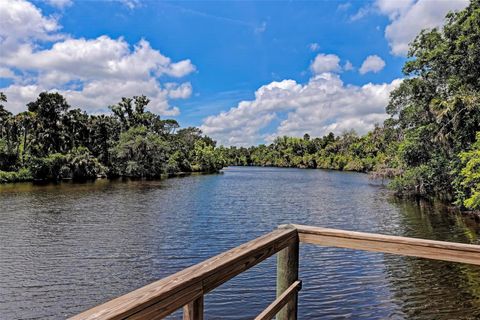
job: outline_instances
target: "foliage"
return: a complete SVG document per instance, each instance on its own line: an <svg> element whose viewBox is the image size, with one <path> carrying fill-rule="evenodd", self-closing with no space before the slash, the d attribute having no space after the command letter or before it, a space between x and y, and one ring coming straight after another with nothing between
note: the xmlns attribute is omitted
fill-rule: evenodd
<svg viewBox="0 0 480 320"><path fill-rule="evenodd" d="M208 144L204 141L200 140L195 143L193 152L192 153L193 164L192 167L192 171L209 172L213 172L217 171L223 167L225 163L222 156L220 152L211 145Z"/></svg>
<svg viewBox="0 0 480 320"><path fill-rule="evenodd" d="M169 119L165 120L146 110L149 100L144 96L136 96L132 98L124 98L116 105L110 106L113 115L89 115L79 109L72 109L61 94L42 92L37 99L27 105L28 111L13 115L4 108L3 104L8 98L0 92L0 170L2 170L2 182L24 180L94 179L99 176L158 177L166 173L172 174L181 171L218 171L223 165L223 161L215 150L215 143L211 138L204 136L198 128L187 128L179 130L177 121Z"/></svg>
<svg viewBox="0 0 480 320"><path fill-rule="evenodd" d="M391 116L386 125L399 133L398 162L397 166L404 172L396 178L392 185L397 192L404 194L439 197L449 201L465 192L465 183L454 183L455 177L465 170L459 167L466 157L463 151L468 149L475 140L475 135L480 129L480 1L473 0L466 9L457 13L449 13L446 18L446 25L441 29L423 30L412 43L409 52L409 59L405 64L403 71L407 77L397 89L392 92L387 112Z"/></svg>
<svg viewBox="0 0 480 320"><path fill-rule="evenodd" d="M389 145L385 140L384 128L377 126L374 130L365 136L359 137L354 131L346 132L337 137L332 133L320 138L312 138L306 134L303 138L287 137L277 137L270 146L260 145L256 147L244 148L231 147L218 149L229 165L248 165L265 166L311 168L333 169L338 170L366 172L372 170L378 165L385 162L386 153L390 152Z"/></svg>
<svg viewBox="0 0 480 320"><path fill-rule="evenodd" d="M10 172L4 171L0 171L0 183L13 182L20 182L31 181L33 177L32 176L30 171L26 168L23 168L18 171Z"/></svg>
<svg viewBox="0 0 480 320"><path fill-rule="evenodd" d="M160 136L150 131L144 126L133 127L127 131L121 134L118 144L111 150L112 155L116 164L114 167L116 173L122 176L135 177L159 177L166 172L166 167L170 150L169 144Z"/></svg>
<svg viewBox="0 0 480 320"><path fill-rule="evenodd" d="M459 156L462 164L459 177L457 179L458 189L457 196L458 198L457 203L464 206L469 209L480 209L480 132L478 132L476 136L477 137L476 141L472 146L471 150L463 152L461 152Z"/></svg>
<svg viewBox="0 0 480 320"><path fill-rule="evenodd" d="M73 179L93 179L101 175L105 175L105 169L103 165L99 161L99 160L92 156L90 152L87 148L83 147L73 148L67 155L66 158L66 164L63 168L62 178L70 177Z"/></svg>
<svg viewBox="0 0 480 320"><path fill-rule="evenodd" d="M67 163L66 155L59 153L54 153L44 157L34 157L29 160L28 167L32 173L33 178L37 180L58 180L62 178L62 171L64 172L63 168Z"/></svg>

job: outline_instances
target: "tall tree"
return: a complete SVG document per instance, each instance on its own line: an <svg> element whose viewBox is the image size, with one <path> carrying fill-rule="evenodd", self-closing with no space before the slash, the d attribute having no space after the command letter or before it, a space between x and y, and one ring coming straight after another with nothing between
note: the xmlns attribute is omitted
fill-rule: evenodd
<svg viewBox="0 0 480 320"><path fill-rule="evenodd" d="M397 188L402 192L426 195L436 195L449 200L453 197L452 183L459 164L458 153L467 148L474 142L476 133L480 127L480 0L473 0L466 9L456 13L448 13L443 29L423 30L411 44L407 62L403 68L406 78L398 88L392 92L391 99L386 111L390 116L389 125L401 131L399 150L399 158L405 173L397 180Z"/></svg>
<svg viewBox="0 0 480 320"><path fill-rule="evenodd" d="M68 146L65 143L66 137L63 128L63 123L62 121L65 114L70 107L64 97L58 93L54 93L42 92L36 101L27 104L28 110L29 111L35 114L35 118L37 122L37 129L35 133L35 147L32 151L35 156L45 156L52 153L64 152L68 150Z"/></svg>

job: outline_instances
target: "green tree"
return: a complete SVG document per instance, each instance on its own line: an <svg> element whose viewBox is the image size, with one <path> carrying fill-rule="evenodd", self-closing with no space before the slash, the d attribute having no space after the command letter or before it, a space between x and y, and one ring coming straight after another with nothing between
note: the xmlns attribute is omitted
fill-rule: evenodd
<svg viewBox="0 0 480 320"><path fill-rule="evenodd" d="M457 154L470 146L474 142L476 132L480 130L480 46L478 45L480 37L480 0L473 0L465 10L447 14L445 26L441 29L423 30L410 45L409 58L403 69L406 78L398 88L392 92L391 99L386 111L391 117L387 123L392 128L399 131L399 165L403 172L394 184L398 191L429 196L437 196L450 201L454 193L452 186L454 178L453 172L458 172L459 163Z"/></svg>
<svg viewBox="0 0 480 320"><path fill-rule="evenodd" d="M202 140L198 140L195 144L192 156L193 160L192 171L215 172L221 169L225 165L224 160L221 153L211 145Z"/></svg>
<svg viewBox="0 0 480 320"><path fill-rule="evenodd" d="M461 170L456 182L458 186L457 193L457 204L462 205L469 209L480 209L480 132L478 132L476 136L476 141L468 151L461 152L459 156L461 163Z"/></svg>
<svg viewBox="0 0 480 320"><path fill-rule="evenodd" d="M70 177L76 180L87 179L93 179L100 175L105 175L105 168L101 164L95 157L91 155L90 151L84 147L78 147L70 151L66 156L66 163L62 170L62 178Z"/></svg>
<svg viewBox="0 0 480 320"><path fill-rule="evenodd" d="M114 159L113 172L122 176L135 177L158 177L162 174L166 173L166 169L170 148L169 144L160 136L147 130L146 126L140 126L132 128L121 134L118 144L112 148L111 153Z"/></svg>
<svg viewBox="0 0 480 320"><path fill-rule="evenodd" d="M64 97L58 93L54 93L42 92L36 101L27 103L28 111L34 113L37 124L37 129L34 134L34 148L31 149L34 156L44 157L50 154L65 152L68 150L68 146L65 144L66 136L63 130L63 118L70 107Z"/></svg>

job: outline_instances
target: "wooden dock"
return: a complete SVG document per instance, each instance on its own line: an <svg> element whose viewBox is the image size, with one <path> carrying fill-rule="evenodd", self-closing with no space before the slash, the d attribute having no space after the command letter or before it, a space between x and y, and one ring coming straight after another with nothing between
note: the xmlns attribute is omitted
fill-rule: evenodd
<svg viewBox="0 0 480 320"><path fill-rule="evenodd" d="M480 246L475 245L366 233L291 224L279 226L276 230L172 275L69 318L73 320L86 319L161 319L183 307L183 320L203 320L203 307L204 295L229 280L273 255L277 253L277 297L255 320L276 318L280 320L297 320L298 293L302 285L298 275L299 257L299 244L304 243L369 251L480 265Z"/></svg>

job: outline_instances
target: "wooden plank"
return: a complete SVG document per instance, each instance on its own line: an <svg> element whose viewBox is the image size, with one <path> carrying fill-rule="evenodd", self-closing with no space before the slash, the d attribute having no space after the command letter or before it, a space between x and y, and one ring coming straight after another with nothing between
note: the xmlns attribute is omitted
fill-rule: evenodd
<svg viewBox="0 0 480 320"><path fill-rule="evenodd" d="M290 243L291 244L277 254L277 270L276 293L278 298L296 281L298 280L299 258L299 244L298 235L297 235L294 242ZM277 320L297 320L297 306L298 302L296 294L292 299L289 299L286 306L278 312Z"/></svg>
<svg viewBox="0 0 480 320"><path fill-rule="evenodd" d="M301 290L301 281L297 280L292 284L279 296L261 313L254 320L269 320L273 318L288 302L297 297L297 293Z"/></svg>
<svg viewBox="0 0 480 320"><path fill-rule="evenodd" d="M386 235L369 233L349 231L316 227L297 225L289 225L288 228L294 228L298 229L300 242L325 246L329 246L370 251L417 257L478 265L480 265L480 246L476 245L439 241Z"/></svg>
<svg viewBox="0 0 480 320"><path fill-rule="evenodd" d="M157 318L159 313L163 317L171 313L240 273L252 267L287 246L296 239L297 233L295 229L277 229L265 235L218 255L198 264L112 300L70 318L75 320L84 319L125 319L129 317L133 319L148 319Z"/></svg>
<svg viewBox="0 0 480 320"><path fill-rule="evenodd" d="M201 283L197 283L192 286L183 289L179 291L168 296L157 303L153 304L148 307L141 310L133 314L126 317L125 319L134 320L142 320L146 319L153 320L157 320L162 319L172 313L172 310L177 310L181 308L192 301L192 297L195 297L194 301L202 297L203 295L203 291Z"/></svg>
<svg viewBox="0 0 480 320"><path fill-rule="evenodd" d="M202 296L184 306L183 313L183 320L203 320L204 308L204 297Z"/></svg>

